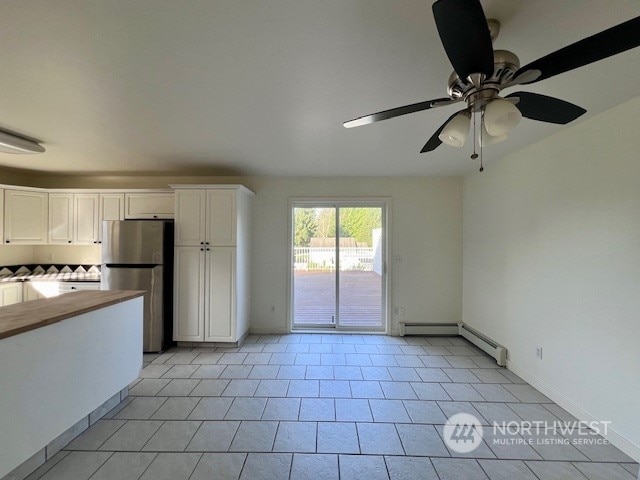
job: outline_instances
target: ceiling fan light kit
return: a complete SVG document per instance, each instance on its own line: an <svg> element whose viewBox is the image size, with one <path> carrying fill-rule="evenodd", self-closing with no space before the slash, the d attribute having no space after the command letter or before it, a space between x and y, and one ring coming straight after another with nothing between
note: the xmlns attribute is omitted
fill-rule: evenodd
<svg viewBox="0 0 640 480"><path fill-rule="evenodd" d="M508 132L517 126L522 117L547 123L566 124L583 115L587 110L566 101L530 92L518 92L501 97L501 91L512 86L530 84L587 65L640 46L640 16L574 43L521 67L518 56L507 50L493 50L492 42L499 34L500 24L497 20L486 19L480 0L437 0L432 7L435 23L445 51L454 69L448 80L448 97L421 102L356 118L343 124L347 129L407 114L466 101L466 108L450 116L425 144L420 153L433 151L443 143L457 147L463 146L470 127L470 116L474 116L474 150L473 159L478 158L475 149L476 143L482 147L506 140ZM475 128L475 114L480 114L480 128Z"/></svg>
<svg viewBox="0 0 640 480"><path fill-rule="evenodd" d="M482 132L479 139L479 146L483 147L499 143L504 141L508 139L508 134L495 135L491 135L486 131L486 126L483 121Z"/></svg>
<svg viewBox="0 0 640 480"><path fill-rule="evenodd" d="M470 116L468 112L462 111L454 116L445 126L438 137L443 142L454 147L462 147L464 144L470 129Z"/></svg>
<svg viewBox="0 0 640 480"><path fill-rule="evenodd" d="M494 137L502 136L506 134L518 125L522 117L522 115L515 105L508 101L503 99L494 99L485 106L483 126L485 127L488 134Z"/></svg>

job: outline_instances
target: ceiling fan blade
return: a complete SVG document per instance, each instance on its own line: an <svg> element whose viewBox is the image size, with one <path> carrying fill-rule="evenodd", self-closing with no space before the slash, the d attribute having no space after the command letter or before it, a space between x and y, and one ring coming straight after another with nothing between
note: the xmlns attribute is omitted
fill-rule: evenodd
<svg viewBox="0 0 640 480"><path fill-rule="evenodd" d="M429 152L434 150L442 144L442 141L438 138L440 134L445 127L459 112L456 112L450 116L439 128L431 137L424 146L419 153L424 153Z"/></svg>
<svg viewBox="0 0 640 480"><path fill-rule="evenodd" d="M509 95L505 98L518 98L519 100L516 106L521 112L524 117L539 121L557 124L566 124L576 119L585 113L585 109L571 103L555 98L539 94L527 92L517 92Z"/></svg>
<svg viewBox="0 0 640 480"><path fill-rule="evenodd" d="M540 70L542 75L533 80L521 84L533 83L598 61L623 52L630 49L640 46L640 16L579 41L545 56L519 69L515 76L527 70Z"/></svg>
<svg viewBox="0 0 640 480"><path fill-rule="evenodd" d="M363 116L343 123L344 128L352 128L388 119L407 114L447 105L459 102L462 99L453 99L446 97L448 98L443 98L426 101L404 106L391 109Z"/></svg>
<svg viewBox="0 0 640 480"><path fill-rule="evenodd" d="M433 4L432 8L437 28L446 53L454 69L461 79L465 80L471 73L483 73L488 77L492 75L494 68L493 46L486 18L479 0L438 0Z"/></svg>

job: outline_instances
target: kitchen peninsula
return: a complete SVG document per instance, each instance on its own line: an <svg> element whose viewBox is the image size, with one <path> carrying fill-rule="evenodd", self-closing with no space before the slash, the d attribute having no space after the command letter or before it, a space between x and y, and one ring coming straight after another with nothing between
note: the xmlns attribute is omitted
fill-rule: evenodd
<svg viewBox="0 0 640 480"><path fill-rule="evenodd" d="M119 403L127 394L128 385L138 377L142 363L142 312L144 291L79 291L53 298L36 300L4 307L0 309L0 422L0 478L18 468L31 470L48 459L67 443Z"/></svg>

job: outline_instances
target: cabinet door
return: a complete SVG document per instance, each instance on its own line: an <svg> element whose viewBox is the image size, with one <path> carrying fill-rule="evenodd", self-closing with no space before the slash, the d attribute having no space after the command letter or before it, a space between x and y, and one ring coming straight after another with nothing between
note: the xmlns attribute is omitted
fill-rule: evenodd
<svg viewBox="0 0 640 480"><path fill-rule="evenodd" d="M125 219L167 218L174 218L174 193L129 193L125 194Z"/></svg>
<svg viewBox="0 0 640 480"><path fill-rule="evenodd" d="M185 246L200 246L205 240L205 212L206 192L203 190L176 190L175 195L175 214L176 218L175 227L175 244Z"/></svg>
<svg viewBox="0 0 640 480"><path fill-rule="evenodd" d="M0 292L2 296L1 305L4 306L22 302L22 284L19 282L1 286L0 288Z"/></svg>
<svg viewBox="0 0 640 480"><path fill-rule="evenodd" d="M94 244L98 243L99 208L99 194L75 194L74 207L74 242L78 244Z"/></svg>
<svg viewBox="0 0 640 480"><path fill-rule="evenodd" d="M209 190L207 193L207 226L206 239L214 246L236 246L236 192L233 190Z"/></svg>
<svg viewBox="0 0 640 480"><path fill-rule="evenodd" d="M173 340L178 341L202 341L204 337L203 321L205 300L204 295L205 251L199 247L176 247L174 259L174 319Z"/></svg>
<svg viewBox="0 0 640 480"><path fill-rule="evenodd" d="M0 189L0 239L4 239L4 189Z"/></svg>
<svg viewBox="0 0 640 480"><path fill-rule="evenodd" d="M49 196L49 210L48 214L49 218L48 241L49 244L67 244L72 243L73 237L73 194L59 193L51 193Z"/></svg>
<svg viewBox="0 0 640 480"><path fill-rule="evenodd" d="M38 244L46 244L48 239L48 194L45 192L14 190L5 190L5 222L4 227L5 243L33 245Z"/></svg>
<svg viewBox="0 0 640 480"><path fill-rule="evenodd" d="M112 193L108 194L100 194L99 220L98 231L98 240L101 244L102 236L102 221L107 220L117 221L120 220L124 220L125 202L123 193Z"/></svg>
<svg viewBox="0 0 640 480"><path fill-rule="evenodd" d="M207 258L206 282L207 302L205 317L205 341L235 341L235 330L234 326L235 318L235 257L236 249L231 247L215 247L206 252Z"/></svg>

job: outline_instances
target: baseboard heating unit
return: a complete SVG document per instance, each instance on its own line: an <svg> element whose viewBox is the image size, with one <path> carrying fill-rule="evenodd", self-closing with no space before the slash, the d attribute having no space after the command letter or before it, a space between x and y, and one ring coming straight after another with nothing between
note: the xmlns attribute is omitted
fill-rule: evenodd
<svg viewBox="0 0 640 480"><path fill-rule="evenodd" d="M462 323L457 324L453 323L444 323L424 324L400 322L399 327L400 336L411 335L460 335L488 354L495 359L498 365L502 366L506 366L507 349L479 332Z"/></svg>

